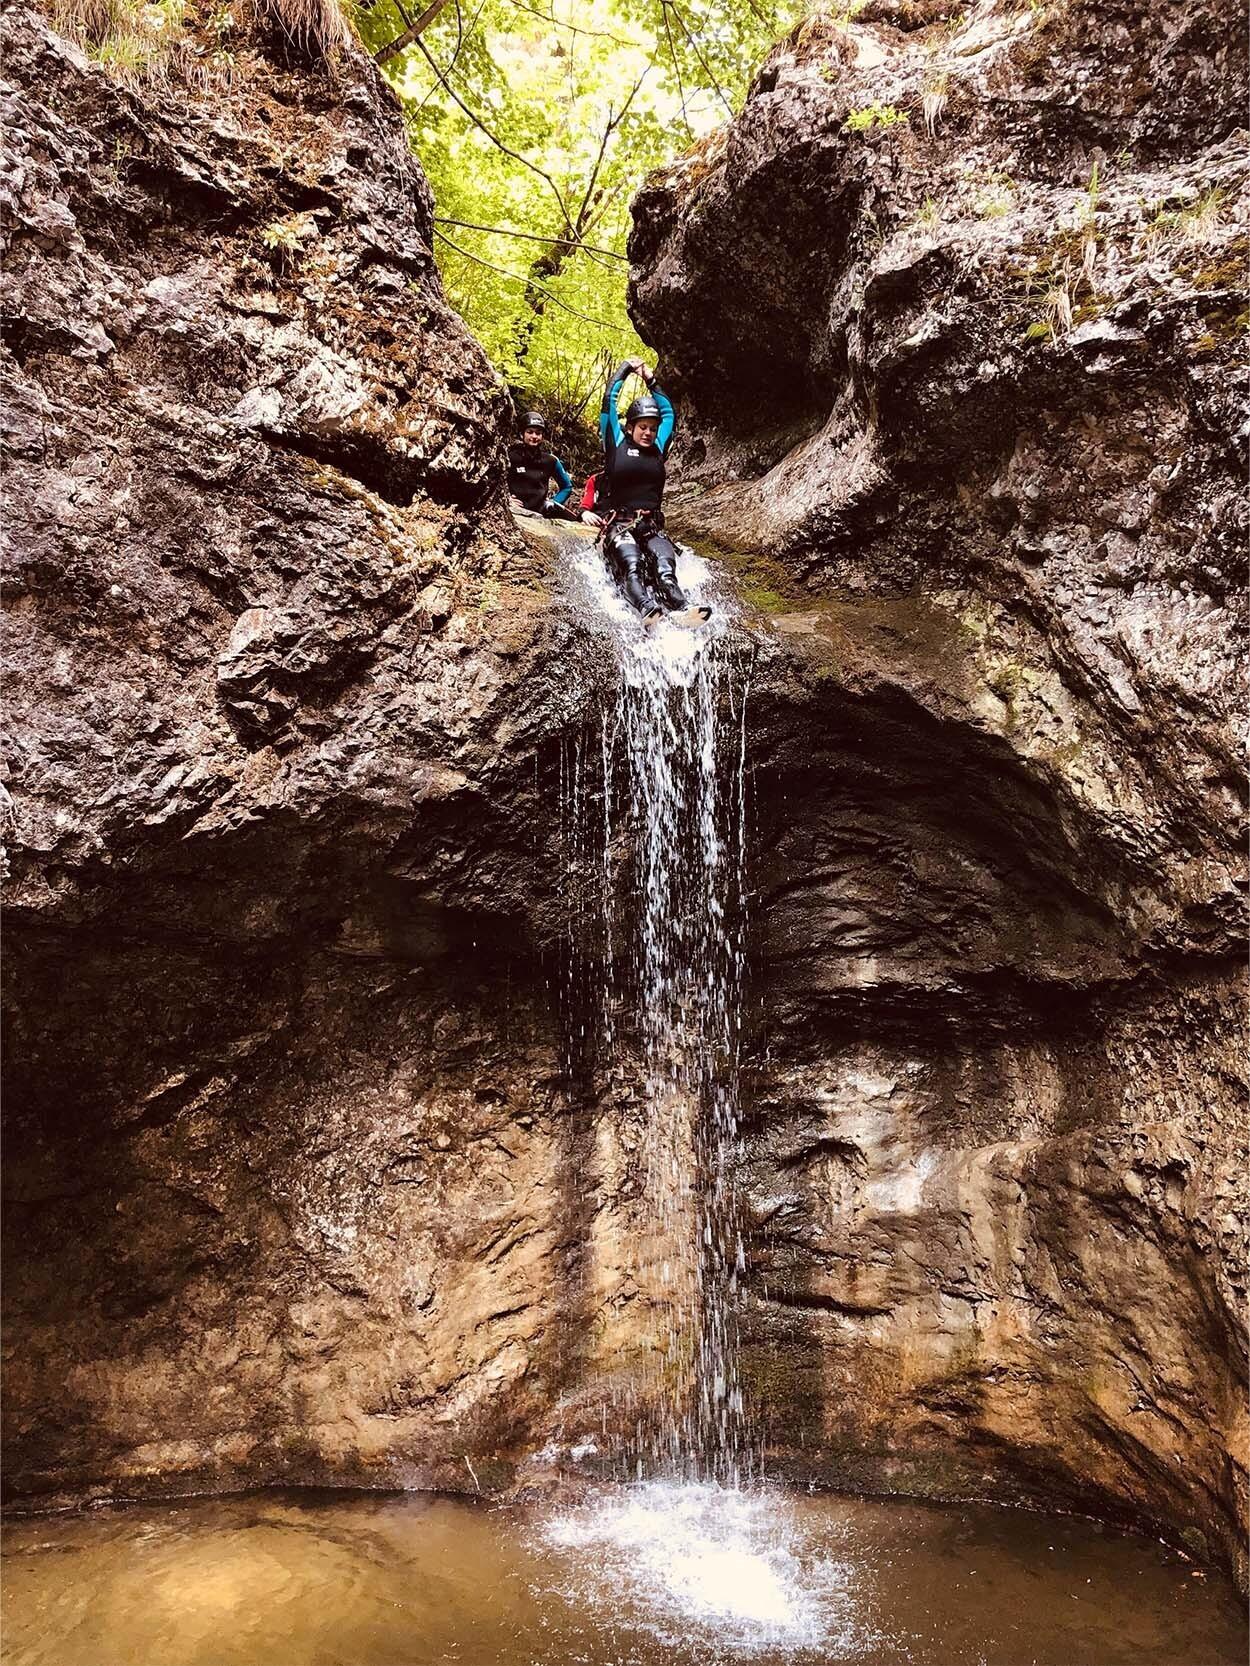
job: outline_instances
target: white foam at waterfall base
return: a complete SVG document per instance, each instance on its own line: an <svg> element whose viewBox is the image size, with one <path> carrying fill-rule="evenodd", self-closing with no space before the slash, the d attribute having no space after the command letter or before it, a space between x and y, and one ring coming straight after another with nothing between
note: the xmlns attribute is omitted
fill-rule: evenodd
<svg viewBox="0 0 1250 1666"><path fill-rule="evenodd" d="M811 1543L789 1499L776 1492L734 1490L710 1484L653 1482L606 1492L544 1524L543 1537L550 1547L575 1554L574 1569L558 1593L575 1606L590 1605L599 1618L634 1626L673 1643L698 1641L748 1660L761 1654L827 1661L854 1658L865 1639L851 1608L848 1567Z"/></svg>

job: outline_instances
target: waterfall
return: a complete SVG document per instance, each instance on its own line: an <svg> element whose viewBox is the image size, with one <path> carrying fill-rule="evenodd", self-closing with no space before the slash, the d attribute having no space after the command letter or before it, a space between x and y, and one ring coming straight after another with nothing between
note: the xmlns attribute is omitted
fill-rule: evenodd
<svg viewBox="0 0 1250 1666"><path fill-rule="evenodd" d="M578 577L579 599L608 644L615 684L594 733L571 736L562 756L561 780L570 947L567 976L594 1024L600 1070L629 1067L641 1082L642 1122L636 1159L652 1240L639 1251L658 1277L653 1297L660 1320L627 1461L633 1474L660 1473L737 1485L751 1471L750 1444L738 1370L735 1301L743 1248L733 1170L738 1131L745 899L745 709L752 646L724 597L711 595L711 575L698 557L683 556L682 586L717 608L712 623L693 633L667 624L650 634L610 585L597 550L580 543L565 551ZM597 999L586 989L586 941L597 942Z"/></svg>

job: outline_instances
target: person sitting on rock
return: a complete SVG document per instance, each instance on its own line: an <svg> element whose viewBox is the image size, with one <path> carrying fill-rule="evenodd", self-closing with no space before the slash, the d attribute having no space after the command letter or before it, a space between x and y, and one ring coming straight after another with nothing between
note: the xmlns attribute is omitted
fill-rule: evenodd
<svg viewBox="0 0 1250 1666"><path fill-rule="evenodd" d="M666 456L676 426L672 404L659 386L654 373L639 360L628 360L613 373L606 387L600 414L600 430L604 448L604 484L608 510L604 536L605 553L610 570L625 595L650 627L667 615L680 615L683 622L694 623L710 618L710 608L692 608L676 579L677 551L663 529L662 501L666 478ZM622 387L631 373L639 374L649 390L629 405L622 424L618 408Z"/></svg>
<svg viewBox="0 0 1250 1666"><path fill-rule="evenodd" d="M546 441L547 423L541 413L531 411L525 414L521 438L508 448L508 486L512 507L555 518L577 516L563 507L572 490L572 481L562 461L551 452ZM548 489L552 479L557 484L554 493Z"/></svg>

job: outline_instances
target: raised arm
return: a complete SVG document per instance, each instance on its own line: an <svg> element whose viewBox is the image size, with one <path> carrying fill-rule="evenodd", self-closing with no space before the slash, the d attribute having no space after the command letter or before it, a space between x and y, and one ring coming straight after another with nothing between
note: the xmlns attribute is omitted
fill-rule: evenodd
<svg viewBox="0 0 1250 1666"><path fill-rule="evenodd" d="M573 482L561 460L553 455L552 460L552 468L559 488L552 500L555 504L564 504L572 492Z"/></svg>
<svg viewBox="0 0 1250 1666"><path fill-rule="evenodd" d="M618 408L621 391L625 380L637 369L632 361L625 361L610 377L606 387L600 414L600 435L606 449L613 448L620 443L623 437Z"/></svg>
<svg viewBox="0 0 1250 1666"><path fill-rule="evenodd" d="M656 439L656 445L662 453L666 453L675 431L676 419L674 407L653 376L649 383L649 391L660 407L661 417Z"/></svg>

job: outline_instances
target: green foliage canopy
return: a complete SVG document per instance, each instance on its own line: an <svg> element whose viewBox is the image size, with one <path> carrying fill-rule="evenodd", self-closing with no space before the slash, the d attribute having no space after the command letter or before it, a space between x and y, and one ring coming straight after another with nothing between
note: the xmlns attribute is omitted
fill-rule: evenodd
<svg viewBox="0 0 1250 1666"><path fill-rule="evenodd" d="M436 195L438 257L448 297L474 330L521 405L535 403L546 409L561 442L578 462L588 458L586 418L594 413L607 365L645 352L625 313L625 242L630 201L646 175L726 119L740 103L755 63L791 20L792 0L532 0L450 0L413 42L383 64L402 100L412 140ZM377 0L359 21L366 45L378 52L419 19L407 0Z"/></svg>

